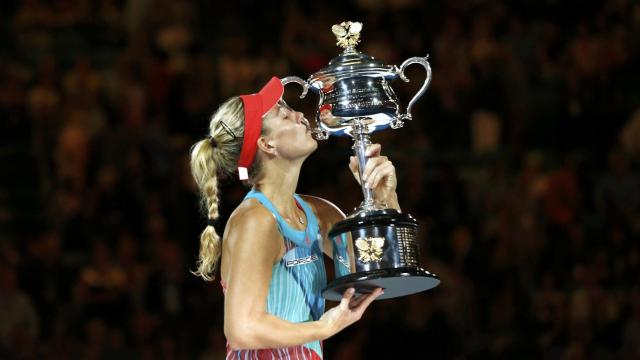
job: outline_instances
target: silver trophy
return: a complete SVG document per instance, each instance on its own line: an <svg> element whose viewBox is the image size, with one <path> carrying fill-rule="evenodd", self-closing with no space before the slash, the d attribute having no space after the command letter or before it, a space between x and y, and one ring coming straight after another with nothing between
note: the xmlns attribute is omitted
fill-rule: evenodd
<svg viewBox="0 0 640 360"><path fill-rule="evenodd" d="M311 75L307 81L293 75L282 79L283 84L298 83L303 87L301 98L305 97L309 89L319 95L319 104L315 119L316 124L312 130L315 140L325 140L330 136L351 136L354 141L353 149L359 163L360 177L367 161L365 150L370 143L369 134L388 128L396 129L402 127L406 120L411 120L411 107L425 92L431 80L431 69L426 57L412 57L403 62L400 67L385 65L371 57L356 50L363 23L353 22L343 22L332 27L338 45L344 49L343 53L330 61L328 66ZM358 294L369 293L377 287L382 287L385 293L377 299L393 298L431 289L439 284L439 278L421 267L417 237L419 224L412 216L387 207L374 199L373 191L361 184L364 200L358 208L344 220L334 225L329 233L333 246L333 258L336 277L323 292L324 297L331 300L340 300L345 290L353 286ZM427 76L419 91L410 101L406 111L402 113L399 101L389 83L398 78L409 82L403 71L411 64L419 64L425 68Z"/></svg>

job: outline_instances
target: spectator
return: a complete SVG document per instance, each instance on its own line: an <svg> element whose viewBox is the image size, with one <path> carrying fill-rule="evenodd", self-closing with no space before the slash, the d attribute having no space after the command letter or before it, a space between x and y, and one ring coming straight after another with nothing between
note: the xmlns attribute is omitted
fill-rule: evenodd
<svg viewBox="0 0 640 360"><path fill-rule="evenodd" d="M34 356L36 349L34 346L38 337L40 328L40 322L37 313L29 296L19 288L18 278L16 270L9 263L1 263L0 268L0 353L4 353L6 357L12 354L21 357L27 357Z"/></svg>

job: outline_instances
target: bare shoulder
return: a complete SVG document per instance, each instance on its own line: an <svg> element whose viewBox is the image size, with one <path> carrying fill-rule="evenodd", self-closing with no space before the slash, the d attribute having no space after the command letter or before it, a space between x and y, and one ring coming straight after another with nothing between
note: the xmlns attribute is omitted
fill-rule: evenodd
<svg viewBox="0 0 640 360"><path fill-rule="evenodd" d="M269 244L274 244L269 240L278 235L276 220L270 211L263 206L258 201L249 199L242 202L233 212L230 216L225 229L223 237L229 247L234 248L239 239L247 237L252 237L253 246L258 246L262 243Z"/></svg>
<svg viewBox="0 0 640 360"><path fill-rule="evenodd" d="M322 198L310 195L300 195L312 208L318 217L323 220L333 223L341 220L345 218L345 214L341 211L339 207L327 200Z"/></svg>
<svg viewBox="0 0 640 360"><path fill-rule="evenodd" d="M229 223L235 224L236 223L242 223L248 221L252 222L255 221L275 224L276 222L270 211L259 203L261 202L254 199L248 199L241 202L232 213L229 218Z"/></svg>

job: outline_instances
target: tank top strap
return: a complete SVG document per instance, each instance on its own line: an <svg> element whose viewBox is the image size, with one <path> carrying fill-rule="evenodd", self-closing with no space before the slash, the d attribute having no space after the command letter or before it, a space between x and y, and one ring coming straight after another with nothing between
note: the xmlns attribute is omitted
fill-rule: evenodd
<svg viewBox="0 0 640 360"><path fill-rule="evenodd" d="M253 198L257 200L265 207L269 210L279 223L283 222L283 219L275 207L269 199L262 193L254 189L252 189L245 195L244 200Z"/></svg>
<svg viewBox="0 0 640 360"><path fill-rule="evenodd" d="M253 198L260 202L264 207L272 213L277 222L278 228L280 232L286 239L299 243L304 236L304 231L299 230L295 229L288 225L284 219L270 200L262 192L252 189L245 197L245 199L249 199Z"/></svg>
<svg viewBox="0 0 640 360"><path fill-rule="evenodd" d="M318 221L315 215L307 203L302 200L297 194L293 194L296 201L302 208L307 218L307 225L305 230L299 230L292 227L283 219L273 204L264 194L259 191L252 189L245 197L244 199L250 199L252 198L257 200L270 211L275 218L278 224L278 229L285 238L299 245L310 247L318 237L319 231Z"/></svg>

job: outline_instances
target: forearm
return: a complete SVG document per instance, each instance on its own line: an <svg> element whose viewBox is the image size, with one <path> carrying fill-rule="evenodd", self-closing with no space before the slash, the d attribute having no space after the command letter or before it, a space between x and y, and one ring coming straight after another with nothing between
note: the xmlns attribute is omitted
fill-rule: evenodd
<svg viewBox="0 0 640 360"><path fill-rule="evenodd" d="M312 321L301 323L293 323L279 318L267 313L265 313L248 321L241 321L245 324L238 324L234 327L229 325L229 330L225 325L225 333L231 349L253 349L276 348L283 348L300 345L318 340L324 340L333 334L328 324L324 321Z"/></svg>

